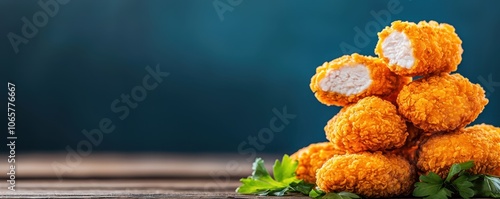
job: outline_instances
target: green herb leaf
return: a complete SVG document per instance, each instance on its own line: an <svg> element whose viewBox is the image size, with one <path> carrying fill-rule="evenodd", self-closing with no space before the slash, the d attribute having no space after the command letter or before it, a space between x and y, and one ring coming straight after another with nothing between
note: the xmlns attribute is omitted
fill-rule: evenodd
<svg viewBox="0 0 500 199"><path fill-rule="evenodd" d="M463 175L459 177L452 182L453 187L456 189L461 197L467 199L474 196L475 192L472 188L473 188L474 184L472 183L467 175Z"/></svg>
<svg viewBox="0 0 500 199"><path fill-rule="evenodd" d="M257 158L253 164L252 169L253 169L252 176L245 178L239 180L243 184L237 188L236 192L243 194L252 194L263 195L274 194L272 195L280 194L280 191L288 187L288 185L274 180L269 174L264 166L264 162L261 158Z"/></svg>
<svg viewBox="0 0 500 199"><path fill-rule="evenodd" d="M448 182L450 182L451 178L457 174L461 171L461 166L458 164L453 164L450 169L446 179L445 181Z"/></svg>
<svg viewBox="0 0 500 199"><path fill-rule="evenodd" d="M283 196L291 189L288 187L286 187L281 189L279 188L277 189L269 192L267 195L282 196Z"/></svg>
<svg viewBox="0 0 500 199"><path fill-rule="evenodd" d="M458 164L453 164L450 169L447 177L445 181L447 182L451 182L450 181L454 176L458 174L461 175L464 171L469 169L473 167L474 165L473 161L469 161Z"/></svg>
<svg viewBox="0 0 500 199"><path fill-rule="evenodd" d="M343 198L336 193L327 193L321 198L324 199L341 199Z"/></svg>
<svg viewBox="0 0 500 199"><path fill-rule="evenodd" d="M316 199L318 199L324 196L326 193L321 190L317 189L312 189L309 193L309 197Z"/></svg>
<svg viewBox="0 0 500 199"><path fill-rule="evenodd" d="M436 194L441 190L443 185L441 184L437 184L421 182L417 182L416 184L415 182L415 187L416 187L413 192L413 196L418 197L423 197L430 196Z"/></svg>
<svg viewBox="0 0 500 199"><path fill-rule="evenodd" d="M485 197L489 197L500 198L500 180L499 178L494 176L484 175L483 177L483 181L479 183L480 186L478 195Z"/></svg>
<svg viewBox="0 0 500 199"><path fill-rule="evenodd" d="M340 192L337 194L343 197L347 197L352 198L354 199L359 198L361 197L353 193L349 192Z"/></svg>
<svg viewBox="0 0 500 199"><path fill-rule="evenodd" d="M419 178L422 182L438 184L442 184L443 183L443 179L441 179L441 177L435 173L433 172L428 173L430 174L425 175L421 175Z"/></svg>
<svg viewBox="0 0 500 199"><path fill-rule="evenodd" d="M447 199L447 198L451 197L451 196L453 192L446 188L442 188L435 194L425 198L426 199Z"/></svg>
<svg viewBox="0 0 500 199"><path fill-rule="evenodd" d="M273 168L273 174L276 181L283 182L290 182L290 183L297 180L295 176L295 172L298 166L298 161L293 161L288 155L284 155L281 162L278 160L276 160L274 165Z"/></svg>
<svg viewBox="0 0 500 199"><path fill-rule="evenodd" d="M431 196L436 194L443 188L444 184L443 185L444 181L435 173L431 172L429 174L425 175L421 175L419 178L421 182L419 182L415 183L415 188L412 194L416 197L422 197Z"/></svg>
<svg viewBox="0 0 500 199"><path fill-rule="evenodd" d="M446 199L452 196L452 194L457 193L463 198L467 199L475 196L486 197L500 198L500 178L495 176L487 175L472 175L466 171L474 166L473 160L459 164L454 164L450 167L450 171L445 179L441 179L438 175L432 172L426 175L419 176L420 182L415 183L415 188L413 192L413 196L418 197L424 197L427 199Z"/></svg>
<svg viewBox="0 0 500 199"><path fill-rule="evenodd" d="M252 167L253 170L252 175L252 179L258 179L266 181L274 181L267 171L267 170L265 167L264 162L261 158L257 158L253 164Z"/></svg>
<svg viewBox="0 0 500 199"><path fill-rule="evenodd" d="M482 176L480 175L472 175L468 173L464 174L468 177L468 181L474 182L476 180Z"/></svg>
<svg viewBox="0 0 500 199"><path fill-rule="evenodd" d="M309 194L313 189L315 185L313 184L307 183L303 181L299 181L301 182L294 182L290 184L290 186L292 189L305 195L309 195Z"/></svg>
<svg viewBox="0 0 500 199"><path fill-rule="evenodd" d="M460 165L462 170L466 170L471 169L474 165L474 161L471 160L469 161L458 164Z"/></svg>
<svg viewBox="0 0 500 199"><path fill-rule="evenodd" d="M341 192L337 193L331 192L326 194L321 198L324 199L354 199L361 198L357 195L349 192Z"/></svg>
<svg viewBox="0 0 500 199"><path fill-rule="evenodd" d="M472 197L478 192L476 187L482 187L482 185L475 184L475 181L480 177L477 175L471 175L465 171L475 166L472 160L458 164L454 164L451 166L447 176L444 180L442 179L436 174L432 172L426 175L419 176L420 182L415 183L415 188L412 194L417 197L421 197L442 199L446 199L452 196L453 193L457 193L463 198L467 199Z"/></svg>
<svg viewBox="0 0 500 199"><path fill-rule="evenodd" d="M265 181L252 179L253 178L249 177L247 178L241 179L240 181L243 185L237 188L236 192L243 194L256 194L261 195L263 194L261 193L266 193L262 195L267 195L272 189L280 188L284 188L287 186L274 185L276 184Z"/></svg>
<svg viewBox="0 0 500 199"><path fill-rule="evenodd" d="M288 155L284 155L281 162L277 159L273 167L274 179L269 173L265 167L264 162L260 157L256 159L252 166L253 171L251 176L241 179L242 185L236 189L236 192L243 194L252 194L264 196L268 195L281 196L291 192L299 192L307 195L313 189L314 185L306 183L296 178L295 173L298 166L298 162L291 159Z"/></svg>

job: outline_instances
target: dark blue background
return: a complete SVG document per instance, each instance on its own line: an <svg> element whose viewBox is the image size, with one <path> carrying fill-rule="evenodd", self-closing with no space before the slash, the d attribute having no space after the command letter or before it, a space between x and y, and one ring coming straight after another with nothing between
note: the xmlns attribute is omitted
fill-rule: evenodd
<svg viewBox="0 0 500 199"><path fill-rule="evenodd" d="M63 150L67 146L74 148L84 137L81 131L97 128L100 119L109 117L117 128L113 133L105 134L102 144L93 148L98 151L157 151L208 152L216 151L237 152L239 144L247 140L249 136L257 136L260 129L269 127L269 122L274 115L272 108L281 110L287 105L288 113L298 115L280 132L274 133L274 139L257 152L291 152L310 143L325 140L323 126L340 109L322 105L315 99L308 86L316 67L324 62L343 55L339 46L343 41L354 46L355 26L364 31L365 26L376 21L369 11L379 12L387 9L387 1L327 1L245 0L223 14L224 19L219 18L212 1L162 0L135 1L129 0L73 0L61 6L58 13L48 21L26 45L21 44L19 54L15 53L6 35L10 32L21 34L23 15L31 20L33 14L41 10L36 1L0 0L0 61L1 85L13 80L17 87L17 122L18 150L32 151ZM488 93L490 103L476 121L500 126L500 86L489 86L479 81L480 76L499 82L500 22L500 1L418 1L400 0L403 12L391 15L391 21L398 19L411 21L430 20L452 24L463 41L464 55L458 71L475 83L481 83ZM111 102L141 83L143 77L147 74L145 67L158 65L171 74L156 89L147 93L147 97L122 122L110 108ZM377 39L376 35L370 33L368 46L358 48L361 54L372 55ZM219 0L227 5L231 5L225 0Z"/></svg>

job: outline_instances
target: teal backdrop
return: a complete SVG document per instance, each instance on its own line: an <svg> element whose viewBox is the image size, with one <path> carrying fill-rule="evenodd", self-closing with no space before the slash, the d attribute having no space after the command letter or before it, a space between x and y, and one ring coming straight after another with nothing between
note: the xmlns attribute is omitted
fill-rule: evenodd
<svg viewBox="0 0 500 199"><path fill-rule="evenodd" d="M372 55L377 41L376 33L392 21L398 19L411 21L430 20L452 24L463 41L464 54L458 72L484 87L490 102L475 123L489 123L500 127L500 58L500 1L419 1L415 0L383 1L361 1L213 0L46 0L37 1L0 0L0 84L6 85L8 80L16 84L16 109L17 151L62 151L81 148L92 142L92 151L137 151L263 153L290 153L310 143L326 140L323 129L327 121L338 112L339 108L324 106L315 99L309 88L310 79L318 65L351 52ZM1 102L6 103L6 88L4 88ZM8 150L4 144L2 150Z"/></svg>

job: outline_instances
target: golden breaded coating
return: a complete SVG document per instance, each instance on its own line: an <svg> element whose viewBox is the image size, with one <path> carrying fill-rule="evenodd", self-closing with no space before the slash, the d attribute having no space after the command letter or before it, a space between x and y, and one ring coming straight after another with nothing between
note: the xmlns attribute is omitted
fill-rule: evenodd
<svg viewBox="0 0 500 199"><path fill-rule="evenodd" d="M398 96L400 91L401 91L403 87L411 82L413 78L412 77L398 76L398 80L396 84L397 85L397 89L390 94L389 96L381 98L388 101L396 105L397 96Z"/></svg>
<svg viewBox="0 0 500 199"><path fill-rule="evenodd" d="M391 23L391 27L387 27L378 34L379 39L375 51L376 54L387 62L390 70L399 75L408 76L424 76L446 72L447 73L457 70L457 66L461 62L463 50L461 46L462 42L456 33L454 27L448 24L442 23L440 24L434 21L427 22L423 20L417 24L410 22L395 21Z"/></svg>
<svg viewBox="0 0 500 199"><path fill-rule="evenodd" d="M405 121L397 112L396 106L388 101L375 97L367 97L360 100L355 104L345 107L334 117L329 121L325 127L325 132L328 140L332 142L334 146L347 152L353 153L367 151L374 151L387 150L403 146L408 135L407 129Z"/></svg>
<svg viewBox="0 0 500 199"><path fill-rule="evenodd" d="M374 96L385 97L391 95L398 87L398 76L393 73L388 69L386 64L382 59L368 56L363 56L355 53L351 55L346 55L329 62L325 62L324 64L316 69L316 74L312 77L310 85L311 90L315 93L315 97L323 104L328 105L344 106L356 102L361 99L368 96Z"/></svg>
<svg viewBox="0 0 500 199"><path fill-rule="evenodd" d="M329 142L323 142L321 143L314 143L310 145L299 150L290 156L293 159L299 161L298 167L296 171L297 178L305 181L306 182L314 184L316 181L316 170L320 168L323 164L327 160L336 155L342 155L346 152L333 148L335 147Z"/></svg>
<svg viewBox="0 0 500 199"><path fill-rule="evenodd" d="M416 163L417 159L417 152L419 145L425 138L425 133L423 130L419 129L409 122L406 122L408 135L404 145L400 148L397 148L392 150L386 151L388 153L397 155L401 156L405 158L413 165Z"/></svg>
<svg viewBox="0 0 500 199"><path fill-rule="evenodd" d="M389 197L400 196L408 194L412 189L415 177L415 172L413 167L404 158L393 155L384 155L380 152L374 153L363 152L365 153L341 155L335 156L323 164L323 165L317 172L316 178L317 178L316 184L322 190L328 192L337 192L346 191L358 194L364 197L371 198Z"/></svg>
<svg viewBox="0 0 500 199"><path fill-rule="evenodd" d="M490 174L496 176L500 176L500 168L499 166L496 170L491 172Z"/></svg>
<svg viewBox="0 0 500 199"><path fill-rule="evenodd" d="M450 167L455 163L462 163L470 160L474 160L475 166L469 171L474 174L489 174L496 175L500 170L500 128L484 124L480 124L449 133L436 134L423 143L419 150L417 166L423 173L434 172L443 177L448 173Z"/></svg>
<svg viewBox="0 0 500 199"><path fill-rule="evenodd" d="M473 84L466 78L458 74L451 75L444 73L439 75L422 78L412 82L403 88L398 96L397 101L399 113L414 124L417 127L427 132L432 133L442 131L452 131L464 127L474 121L483 110L488 101L485 97L485 92L479 84Z"/></svg>
<svg viewBox="0 0 500 199"><path fill-rule="evenodd" d="M410 146L412 142L414 143L418 141L421 136L425 134L426 133L422 130L414 126L412 123L408 122L407 123L407 131L409 134L406 141L406 144L410 144Z"/></svg>

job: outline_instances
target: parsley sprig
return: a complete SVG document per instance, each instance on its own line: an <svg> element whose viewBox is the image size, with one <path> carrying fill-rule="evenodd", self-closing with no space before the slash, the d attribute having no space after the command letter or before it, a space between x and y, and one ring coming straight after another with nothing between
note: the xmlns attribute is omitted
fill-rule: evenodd
<svg viewBox="0 0 500 199"><path fill-rule="evenodd" d="M310 191L309 196L310 197L316 199L358 199L361 197L353 193L348 192L344 192L334 193L335 192L326 193L318 189L314 189Z"/></svg>
<svg viewBox="0 0 500 199"><path fill-rule="evenodd" d="M497 177L486 175L472 175L466 171L474 166L473 160L462 163L452 165L446 178L443 179L435 173L431 172L429 174L420 176L420 182L415 183L415 188L413 192L413 196L418 197L424 197L427 199L446 199L452 196L452 194L457 194L461 197L467 199L475 196L488 197L493 197L497 198L500 197L500 179Z"/></svg>
<svg viewBox="0 0 500 199"><path fill-rule="evenodd" d="M295 173L298 166L298 161L291 159L288 155L284 155L281 161L276 160L273 169L274 178L269 173L265 167L264 162L261 158L257 158L253 164L252 168L253 170L252 175L246 178L239 179L242 183L242 185L236 189L236 192L242 194L254 194L264 196L282 196L289 193L299 193L310 196L315 199L348 199L361 198L357 195L349 192L331 193L326 193L316 188L314 184L307 183L297 178Z"/></svg>
<svg viewBox="0 0 500 199"><path fill-rule="evenodd" d="M284 155L281 162L277 159L274 165L273 170L274 178L269 174L264 165L264 161L260 158L257 158L253 164L252 170L253 168L252 176L241 179L242 185L237 188L236 192L243 194L272 195L277 196L281 196L291 192L299 192L305 194L309 194L310 191L314 186L296 178L295 173L298 166L298 162L291 159L288 155Z"/></svg>

